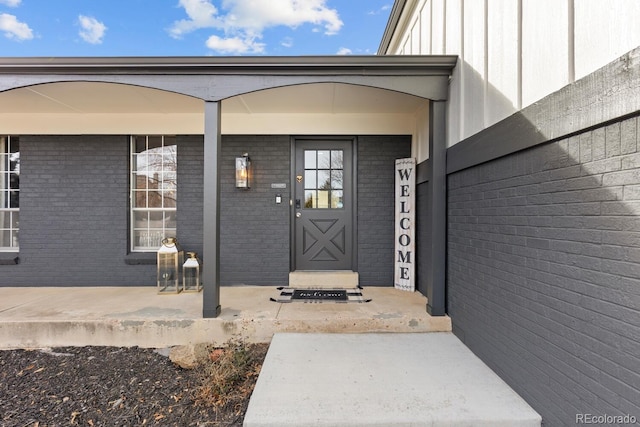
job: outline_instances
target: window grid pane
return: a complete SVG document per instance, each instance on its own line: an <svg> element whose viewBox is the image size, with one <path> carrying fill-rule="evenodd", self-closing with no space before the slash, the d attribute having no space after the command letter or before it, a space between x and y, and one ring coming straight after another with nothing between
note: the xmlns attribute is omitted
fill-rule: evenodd
<svg viewBox="0 0 640 427"><path fill-rule="evenodd" d="M19 232L19 185L20 163L19 138L14 136L0 136L0 251L15 251L19 250L18 238Z"/></svg>
<svg viewBox="0 0 640 427"><path fill-rule="evenodd" d="M156 251L160 246L163 238L176 235L177 179L177 151L176 140L174 136L154 136L132 136L131 141L131 251Z"/></svg>
<svg viewBox="0 0 640 427"><path fill-rule="evenodd" d="M331 153L331 168L335 170L339 169L343 169L343 151L341 150L332 150Z"/></svg>
<svg viewBox="0 0 640 427"><path fill-rule="evenodd" d="M306 190L305 193L305 208L317 208L317 201L316 190Z"/></svg>
<svg viewBox="0 0 640 427"><path fill-rule="evenodd" d="M316 150L305 150L305 160L304 158L305 169L314 169L317 167L316 158Z"/></svg>
<svg viewBox="0 0 640 427"><path fill-rule="evenodd" d="M331 188L330 177L330 170L318 170L318 189L326 190L330 190Z"/></svg>
<svg viewBox="0 0 640 427"><path fill-rule="evenodd" d="M331 166L330 161L330 151L326 150L319 150L318 153L318 166L317 164L318 169L330 169Z"/></svg>
<svg viewBox="0 0 640 427"><path fill-rule="evenodd" d="M314 189L318 186L316 185L317 181L317 173L315 169L311 170L305 170L305 175L304 180L305 184L305 188L310 189Z"/></svg>

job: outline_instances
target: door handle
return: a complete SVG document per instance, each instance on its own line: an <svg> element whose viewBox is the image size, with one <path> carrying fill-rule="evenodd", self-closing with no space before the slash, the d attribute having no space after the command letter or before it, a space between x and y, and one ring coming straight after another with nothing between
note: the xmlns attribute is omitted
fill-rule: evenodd
<svg viewBox="0 0 640 427"><path fill-rule="evenodd" d="M296 209L300 209L301 207L301 201L300 199L296 199L295 202L295 207Z"/></svg>
<svg viewBox="0 0 640 427"><path fill-rule="evenodd" d="M296 214L296 218L300 218L302 216L301 212L297 212Z"/></svg>

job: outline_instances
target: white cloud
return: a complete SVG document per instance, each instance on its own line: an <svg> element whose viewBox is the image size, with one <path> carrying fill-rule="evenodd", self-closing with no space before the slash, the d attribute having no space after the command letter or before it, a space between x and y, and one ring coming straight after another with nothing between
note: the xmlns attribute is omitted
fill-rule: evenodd
<svg viewBox="0 0 640 427"><path fill-rule="evenodd" d="M20 5L21 1L22 0L0 0L0 4L2 4L6 5L10 7L17 7Z"/></svg>
<svg viewBox="0 0 640 427"><path fill-rule="evenodd" d="M210 0L179 0L179 6L184 8L188 18L174 22L168 31L172 37L179 38L188 33L199 29L208 28L218 30L224 33L224 37L215 36L213 44L217 46L224 44L228 48L232 45L237 45L240 50L248 47L249 51L255 52L258 47L263 50L265 44L253 42L262 37L263 31L268 28L283 26L294 28L304 24L313 24L316 28L321 27L326 35L332 35L338 33L343 25L337 11L326 6L326 0L222 0L220 10L215 7ZM245 53L238 49L237 53Z"/></svg>
<svg viewBox="0 0 640 427"><path fill-rule="evenodd" d="M259 43L252 39L242 39L237 37L222 38L212 34L206 41L206 46L210 49L223 54L235 54L262 53L264 50L264 43Z"/></svg>
<svg viewBox="0 0 640 427"><path fill-rule="evenodd" d="M180 20L175 22L169 30L170 35L175 38L179 38L185 34L203 28L220 28L223 22L217 17L218 11L216 7L208 0L180 0L178 5L184 8L189 19Z"/></svg>
<svg viewBox="0 0 640 427"><path fill-rule="evenodd" d="M228 11L228 24L233 27L261 31L266 28L283 25L294 28L308 23L324 27L325 34L330 35L338 33L343 24L336 10L328 8L325 4L327 0L274 0L266 1L244 0L224 0L223 4Z"/></svg>
<svg viewBox="0 0 640 427"><path fill-rule="evenodd" d="M290 37L286 37L281 41L281 45L284 47L289 48L293 46L294 44L294 42L292 38Z"/></svg>
<svg viewBox="0 0 640 427"><path fill-rule="evenodd" d="M336 54L339 55L350 55L353 53L351 49L343 47L341 47L337 52Z"/></svg>
<svg viewBox="0 0 640 427"><path fill-rule="evenodd" d="M372 10L368 12L368 15L377 15L387 11L387 10L391 9L391 5L386 4L388 5L383 5L380 9L376 10Z"/></svg>
<svg viewBox="0 0 640 427"><path fill-rule="evenodd" d="M107 28L103 23L92 17L85 16L83 15L79 15L78 19L81 29L79 32L80 37L85 41L92 44L101 44Z"/></svg>
<svg viewBox="0 0 640 427"><path fill-rule="evenodd" d="M13 15L2 13L0 16L0 31L2 31L7 38L12 39L19 40L17 41L29 40L33 38L33 33L30 27L25 23L18 21L17 17Z"/></svg>

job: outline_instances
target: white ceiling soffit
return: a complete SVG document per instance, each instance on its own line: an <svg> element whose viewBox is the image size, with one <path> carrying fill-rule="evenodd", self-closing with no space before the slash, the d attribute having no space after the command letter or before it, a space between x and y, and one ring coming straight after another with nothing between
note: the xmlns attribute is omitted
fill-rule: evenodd
<svg viewBox="0 0 640 427"><path fill-rule="evenodd" d="M413 114L426 100L413 96L376 88L352 85L331 83L322 83L283 87L260 91L233 97L223 101L223 113L237 114L312 113L348 114L352 113L365 114Z"/></svg>
<svg viewBox="0 0 640 427"><path fill-rule="evenodd" d="M204 104L202 100L183 95L159 90L122 84L87 82L64 82L44 84L12 90L0 93L0 114L118 114L183 114L204 113ZM276 114L280 113L369 114L411 114L418 110L426 101L417 97L381 89L353 85L330 83L319 83L270 89L229 98L222 102L222 114Z"/></svg>
<svg viewBox="0 0 640 427"><path fill-rule="evenodd" d="M7 91L0 94L0 113L27 113L62 114L69 113L92 114L127 113L131 114L140 113L199 113L203 111L203 101L186 96L165 91L121 84L86 82L65 82L44 84Z"/></svg>

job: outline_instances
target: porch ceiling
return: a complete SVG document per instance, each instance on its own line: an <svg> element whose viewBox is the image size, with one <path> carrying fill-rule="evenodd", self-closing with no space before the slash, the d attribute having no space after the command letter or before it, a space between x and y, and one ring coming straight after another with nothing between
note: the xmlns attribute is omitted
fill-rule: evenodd
<svg viewBox="0 0 640 427"><path fill-rule="evenodd" d="M166 91L122 84L90 82L62 82L38 85L0 92L0 114L190 114L204 113L204 102L199 99ZM226 99L222 102L223 114L270 114L293 113L365 114L412 114L426 101L417 97L385 90L367 87L334 83L320 83L284 87L245 94Z"/></svg>

